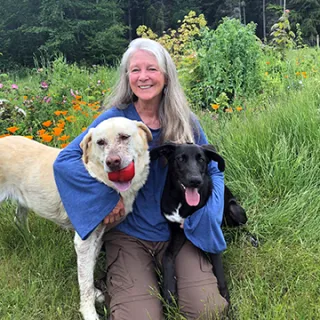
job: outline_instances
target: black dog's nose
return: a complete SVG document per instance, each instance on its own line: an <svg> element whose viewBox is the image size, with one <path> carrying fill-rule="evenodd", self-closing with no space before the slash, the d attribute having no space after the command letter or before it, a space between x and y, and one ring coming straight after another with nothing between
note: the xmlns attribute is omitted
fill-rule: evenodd
<svg viewBox="0 0 320 320"><path fill-rule="evenodd" d="M107 166L113 171L115 171L120 170L121 160L122 159L118 156L116 155L112 156L107 157L106 162Z"/></svg>
<svg viewBox="0 0 320 320"><path fill-rule="evenodd" d="M190 177L189 182L189 186L194 188L198 188L202 183L202 179L200 177L194 176L192 177Z"/></svg>

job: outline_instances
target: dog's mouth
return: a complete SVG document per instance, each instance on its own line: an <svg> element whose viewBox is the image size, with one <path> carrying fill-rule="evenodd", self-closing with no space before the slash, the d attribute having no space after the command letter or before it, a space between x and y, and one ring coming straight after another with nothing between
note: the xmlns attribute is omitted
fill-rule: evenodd
<svg viewBox="0 0 320 320"><path fill-rule="evenodd" d="M181 183L182 188L184 189L185 195L185 199L188 205L191 206L196 206L199 204L200 200L200 195L197 188L194 188L186 187Z"/></svg>
<svg viewBox="0 0 320 320"><path fill-rule="evenodd" d="M109 180L113 183L115 187L119 192L123 192L128 190L130 188L132 179L133 179L135 174L135 170L134 161L133 161L126 167L121 169L121 170L109 172L108 175Z"/></svg>

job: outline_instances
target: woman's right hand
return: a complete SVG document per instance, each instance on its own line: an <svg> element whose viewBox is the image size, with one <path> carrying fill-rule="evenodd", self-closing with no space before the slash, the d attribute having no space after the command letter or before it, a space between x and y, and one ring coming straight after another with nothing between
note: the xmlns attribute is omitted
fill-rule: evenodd
<svg viewBox="0 0 320 320"><path fill-rule="evenodd" d="M103 222L106 225L114 223L115 221L119 221L125 214L125 211L123 199L120 196L120 199L116 206L115 207L105 218Z"/></svg>

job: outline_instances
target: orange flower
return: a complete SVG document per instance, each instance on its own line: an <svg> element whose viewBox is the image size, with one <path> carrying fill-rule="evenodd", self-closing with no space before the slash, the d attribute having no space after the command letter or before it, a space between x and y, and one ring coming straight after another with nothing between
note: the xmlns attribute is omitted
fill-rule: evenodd
<svg viewBox="0 0 320 320"><path fill-rule="evenodd" d="M63 129L64 128L59 127L55 127L54 129L53 127L53 134L54 136L58 136L62 133Z"/></svg>
<svg viewBox="0 0 320 320"><path fill-rule="evenodd" d="M69 116L65 118L67 121L71 122L75 122L76 120L75 116Z"/></svg>
<svg viewBox="0 0 320 320"><path fill-rule="evenodd" d="M96 113L98 114L93 115L93 119L94 119L98 118L101 113Z"/></svg>
<svg viewBox="0 0 320 320"><path fill-rule="evenodd" d="M32 140L33 138L34 137L30 135L28 136L24 136L24 137Z"/></svg>
<svg viewBox="0 0 320 320"><path fill-rule="evenodd" d="M75 98L77 100L81 100L82 96L78 95L76 95Z"/></svg>
<svg viewBox="0 0 320 320"><path fill-rule="evenodd" d="M54 112L54 114L58 116L60 115L64 115L64 116L69 112L67 111L58 111L60 110Z"/></svg>
<svg viewBox="0 0 320 320"><path fill-rule="evenodd" d="M271 63L268 61L265 63L268 65Z"/></svg>
<svg viewBox="0 0 320 320"><path fill-rule="evenodd" d="M48 143L52 141L53 138L54 137L48 134L44 134L40 136L42 137L41 138L43 142L47 142Z"/></svg>
<svg viewBox="0 0 320 320"><path fill-rule="evenodd" d="M78 103L82 105L86 105L87 103L84 101L79 101Z"/></svg>
<svg viewBox="0 0 320 320"><path fill-rule="evenodd" d="M63 129L65 126L65 122L59 122L57 125L57 127Z"/></svg>
<svg viewBox="0 0 320 320"><path fill-rule="evenodd" d="M219 109L220 105L218 104L211 104L212 109L217 110Z"/></svg>
<svg viewBox="0 0 320 320"><path fill-rule="evenodd" d="M81 105L75 104L73 107L74 110L77 111L82 111L81 107L79 106Z"/></svg>
<svg viewBox="0 0 320 320"><path fill-rule="evenodd" d="M87 131L87 127L83 127L82 130L83 133L86 129Z"/></svg>
<svg viewBox="0 0 320 320"><path fill-rule="evenodd" d="M46 121L41 124L46 127L48 127L52 125L52 121L50 120Z"/></svg>
<svg viewBox="0 0 320 320"><path fill-rule="evenodd" d="M61 148L65 148L69 143L64 143L60 145Z"/></svg>
<svg viewBox="0 0 320 320"><path fill-rule="evenodd" d="M28 99L28 96L24 95L26 96L23 96L23 99L26 100Z"/></svg>
<svg viewBox="0 0 320 320"><path fill-rule="evenodd" d="M11 127L7 127L9 128L5 129L11 133L14 133L20 128L18 127L15 126Z"/></svg>
<svg viewBox="0 0 320 320"><path fill-rule="evenodd" d="M2 134L1 136L0 134L0 138L7 137L5 136L10 136L10 134Z"/></svg>
<svg viewBox="0 0 320 320"><path fill-rule="evenodd" d="M241 106L237 106L239 107L236 107L236 110L240 112L243 108Z"/></svg>
<svg viewBox="0 0 320 320"><path fill-rule="evenodd" d="M42 130L37 131L37 133L40 137L41 136L46 133L46 130L44 129L40 129Z"/></svg>
<svg viewBox="0 0 320 320"><path fill-rule="evenodd" d="M65 141L69 139L71 137L67 135L64 135L60 137L59 136L58 140L63 141Z"/></svg>

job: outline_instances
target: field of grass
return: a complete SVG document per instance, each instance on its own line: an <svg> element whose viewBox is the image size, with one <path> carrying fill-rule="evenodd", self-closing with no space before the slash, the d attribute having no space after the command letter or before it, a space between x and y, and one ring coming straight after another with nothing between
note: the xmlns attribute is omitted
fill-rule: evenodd
<svg viewBox="0 0 320 320"><path fill-rule="evenodd" d="M245 232L233 230L225 230L228 247L223 256L232 304L230 319L242 320L273 319L311 320L320 319L320 110L320 69L314 70L313 75L304 76L299 80L278 72L270 62L266 82L265 94L249 100L244 110L236 114L219 114L219 120L213 110L197 110L198 115L211 143L215 144L226 160L226 182L238 197L245 208L249 219L247 229L258 237L259 247L252 246ZM78 309L79 301L76 268L76 259L73 247L73 235L71 231L62 230L52 223L38 217L31 213L29 222L31 235L19 230L13 221L15 206L9 202L0 206L0 320L66 320L81 319ZM86 117L80 125L70 125L71 137L79 133L86 122L93 121ZM285 63L295 66L297 53ZM96 87L97 81L103 76L91 75ZM319 62L319 52L311 51L311 57L316 56ZM171 319L184 319L176 314ZM294 77L298 76L293 70Z"/></svg>

